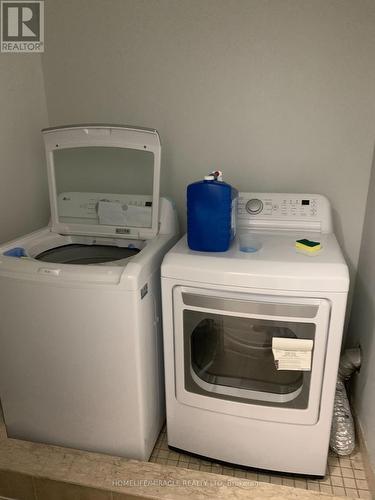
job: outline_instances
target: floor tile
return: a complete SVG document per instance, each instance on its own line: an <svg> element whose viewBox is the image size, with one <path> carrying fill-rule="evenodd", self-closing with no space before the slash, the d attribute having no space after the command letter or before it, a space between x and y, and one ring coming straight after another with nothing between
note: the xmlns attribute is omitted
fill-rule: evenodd
<svg viewBox="0 0 375 500"><path fill-rule="evenodd" d="M328 457L328 464L331 465L339 465L339 458L336 456L332 456L332 455Z"/></svg>
<svg viewBox="0 0 375 500"><path fill-rule="evenodd" d="M351 461L352 467L353 469L364 470L364 466L363 462L359 460L354 460L356 461Z"/></svg>
<svg viewBox="0 0 375 500"><path fill-rule="evenodd" d="M362 470L354 470L354 475L356 479L366 479L366 475L364 471Z"/></svg>
<svg viewBox="0 0 375 500"><path fill-rule="evenodd" d="M275 473L216 462L207 458L202 458L168 448L166 432L162 431L149 461L181 468L189 468L196 471L209 472L228 475L237 478L245 478L249 481L256 481L274 484L281 484L301 489L307 489L325 494L331 494L356 498L370 499L374 498L369 490L361 453L357 450L349 457L339 457L330 451L326 476L322 479L307 478L299 475ZM72 483L81 480L86 480L94 475L101 481L113 477L113 469L109 468L104 456L96 455L87 455L83 452L72 450L61 461L61 454L52 451L47 459L39 454L38 447L29 442L28 448L33 459L33 469L39 473L43 470L54 474L55 481L44 479L33 479L29 476L17 473L0 473L0 495L25 500L34 500L36 491L39 500L111 500L136 500L135 496L119 492L112 495L94 488L86 488L73 484L60 482L60 478L67 474L74 465L75 475ZM12 462L22 464L22 454L25 447L25 443L21 446L15 442ZM27 462L23 465L31 465ZM58 472L60 476L55 477Z"/></svg>
<svg viewBox="0 0 375 500"><path fill-rule="evenodd" d="M359 495L358 490L349 488L345 488L346 494L346 496L353 498L359 498Z"/></svg>
<svg viewBox="0 0 375 500"><path fill-rule="evenodd" d="M282 485L282 478L278 476L271 476L271 484L275 484ZM307 482L306 484L306 489L307 487Z"/></svg>
<svg viewBox="0 0 375 500"><path fill-rule="evenodd" d="M332 487L327 485L321 484L320 487L320 491L323 493L328 494L332 494L333 492Z"/></svg>
<svg viewBox="0 0 375 500"><path fill-rule="evenodd" d="M340 466L343 467L351 467L351 463L350 459L346 458L340 458Z"/></svg>
<svg viewBox="0 0 375 500"><path fill-rule="evenodd" d="M205 465L201 465L201 466L200 470L206 472L212 472L212 467L210 466Z"/></svg>
<svg viewBox="0 0 375 500"><path fill-rule="evenodd" d="M177 467L182 468L188 469L186 468L188 468L188 464L185 462L177 462Z"/></svg>
<svg viewBox="0 0 375 500"><path fill-rule="evenodd" d="M304 479L295 479L294 482L294 486L297 488L301 488L302 490L306 490L307 488L307 481Z"/></svg>
<svg viewBox="0 0 375 500"><path fill-rule="evenodd" d="M329 474L331 477L334 476L342 476L341 467L337 465L333 466L329 466Z"/></svg>
<svg viewBox="0 0 375 500"><path fill-rule="evenodd" d="M333 494L339 496L346 496L345 489L346 488L335 486L332 487L333 491Z"/></svg>
<svg viewBox="0 0 375 500"><path fill-rule="evenodd" d="M319 480L319 483L323 485L331 485L331 477L328 475L324 477L324 479Z"/></svg>
<svg viewBox="0 0 375 500"><path fill-rule="evenodd" d="M176 466L220 474L224 474L229 476L267 483L284 485L302 489L307 489L324 494L328 493L340 496L351 496L355 498L371 498L368 494L368 485L360 451L356 450L348 457L339 457L333 452L329 451L327 471L325 477L321 479L307 478L299 475L274 473L250 468L238 467L234 465L217 463L207 458L199 458L188 453L182 453L168 448L166 432L163 432L159 438L153 454L150 460L162 463L174 464L177 460Z"/></svg>
<svg viewBox="0 0 375 500"><path fill-rule="evenodd" d="M168 457L168 459L173 460L178 460L179 456L179 453L178 453L174 451L170 451Z"/></svg>
<svg viewBox="0 0 375 500"><path fill-rule="evenodd" d="M360 498L369 499L373 499L374 497L370 491L359 490L358 493Z"/></svg>
<svg viewBox="0 0 375 500"><path fill-rule="evenodd" d="M199 466L198 464L190 463L189 463L187 468L191 470L199 470Z"/></svg>
<svg viewBox="0 0 375 500"><path fill-rule="evenodd" d="M234 470L233 468L223 467L223 474L226 475L230 476L234 476Z"/></svg>
<svg viewBox="0 0 375 500"><path fill-rule="evenodd" d="M177 460L173 460L167 459L167 465L170 466L177 466L178 461Z"/></svg>
<svg viewBox="0 0 375 500"><path fill-rule="evenodd" d="M293 479L287 478L283 478L282 480L282 484L285 486L289 486L293 487L295 486L294 481Z"/></svg>
<svg viewBox="0 0 375 500"><path fill-rule="evenodd" d="M308 480L307 485L307 489L309 490L316 491L320 491L319 483L315 482L309 482Z"/></svg>
<svg viewBox="0 0 375 500"><path fill-rule="evenodd" d="M354 478L354 473L353 469L344 467L341 468L342 476L345 478Z"/></svg>
<svg viewBox="0 0 375 500"><path fill-rule="evenodd" d="M271 476L263 474L258 474L258 481L265 483L270 483L271 477Z"/></svg>
<svg viewBox="0 0 375 500"><path fill-rule="evenodd" d="M344 485L343 478L338 476L331 476L331 482L332 486L343 487Z"/></svg>
<svg viewBox="0 0 375 500"><path fill-rule="evenodd" d="M242 478L246 478L246 471L242 470L235 470L234 473L235 477ZM269 482L268 480L267 482Z"/></svg>
<svg viewBox="0 0 375 500"><path fill-rule="evenodd" d="M352 488L356 489L356 483L354 479L350 478L346 478L344 477L343 479L345 488Z"/></svg>
<svg viewBox="0 0 375 500"><path fill-rule="evenodd" d="M369 488L368 484L366 479L356 479L357 490L358 489L368 490Z"/></svg>

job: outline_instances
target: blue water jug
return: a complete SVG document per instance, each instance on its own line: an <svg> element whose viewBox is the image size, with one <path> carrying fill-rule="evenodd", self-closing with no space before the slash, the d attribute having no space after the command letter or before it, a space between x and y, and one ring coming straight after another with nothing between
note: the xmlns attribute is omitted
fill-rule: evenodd
<svg viewBox="0 0 375 500"><path fill-rule="evenodd" d="M190 184L187 188L187 227L188 245L190 249L198 251L211 252L222 252L227 251L235 235L236 227L237 203L238 191L230 185L222 181L222 175L220 171L217 171L204 178L204 180Z"/></svg>

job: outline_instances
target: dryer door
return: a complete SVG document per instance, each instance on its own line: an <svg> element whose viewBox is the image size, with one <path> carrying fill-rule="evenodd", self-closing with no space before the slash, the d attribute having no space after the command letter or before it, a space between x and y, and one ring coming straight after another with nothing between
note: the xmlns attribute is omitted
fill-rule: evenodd
<svg viewBox="0 0 375 500"><path fill-rule="evenodd" d="M266 296L197 289L179 286L174 289L176 395L178 400L185 404L220 412L267 420L312 425L318 421L330 309L330 302L324 299L307 299L292 297ZM278 362L275 341L280 345L286 344L285 351L281 351L282 362Z"/></svg>

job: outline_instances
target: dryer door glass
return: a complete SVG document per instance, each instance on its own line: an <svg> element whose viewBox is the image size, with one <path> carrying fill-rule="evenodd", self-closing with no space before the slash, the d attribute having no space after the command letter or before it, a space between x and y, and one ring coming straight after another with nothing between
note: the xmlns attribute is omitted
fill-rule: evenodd
<svg viewBox="0 0 375 500"><path fill-rule="evenodd" d="M183 313L185 366L185 390L213 397L248 402L253 401L258 404L297 408L307 408L311 372L299 370L277 370L272 348L272 338L277 338L314 340L315 332L315 324L307 322L294 322L259 319L185 309Z"/></svg>

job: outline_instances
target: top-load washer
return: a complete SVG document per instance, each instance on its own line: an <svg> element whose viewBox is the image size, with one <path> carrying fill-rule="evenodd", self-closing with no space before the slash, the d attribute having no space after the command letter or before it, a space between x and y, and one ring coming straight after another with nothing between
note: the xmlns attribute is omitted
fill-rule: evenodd
<svg viewBox="0 0 375 500"><path fill-rule="evenodd" d="M140 459L148 459L165 417L163 377L160 288L160 265L165 252L176 242L178 230L175 208L170 200L159 197L161 145L157 131L124 126L100 125L81 125L44 130L51 209L50 226L0 246L0 394L8 436Z"/></svg>
<svg viewBox="0 0 375 500"><path fill-rule="evenodd" d="M190 251L184 237L167 254L162 265L162 286L168 441L170 446L215 459L242 465L279 471L317 475L325 474L335 388L349 282L348 269L332 229L331 210L328 200L320 195L302 194L240 193L238 208L238 235L227 252L209 253ZM314 253L297 249L294 243L301 238L321 243L321 249Z"/></svg>

